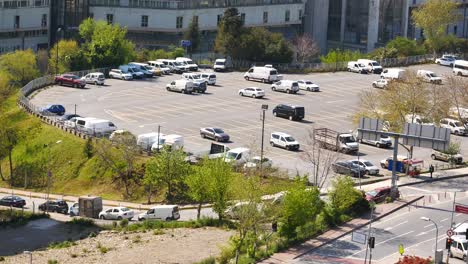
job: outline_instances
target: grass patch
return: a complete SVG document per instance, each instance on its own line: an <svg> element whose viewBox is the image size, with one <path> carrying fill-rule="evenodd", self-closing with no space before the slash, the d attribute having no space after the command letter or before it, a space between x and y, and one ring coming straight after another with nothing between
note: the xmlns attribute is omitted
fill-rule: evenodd
<svg viewBox="0 0 468 264"><path fill-rule="evenodd" d="M165 233L161 229L187 228L215 227L231 229L236 229L235 223L230 221L226 220L219 221L218 219L208 218L203 218L199 220L185 221L168 221L170 222L162 221L155 221L147 220L123 227L121 226L109 226L109 228L114 230L121 231L147 231L154 230L153 233L155 235L160 235Z"/></svg>
<svg viewBox="0 0 468 264"><path fill-rule="evenodd" d="M58 242L53 242L49 244L48 249L57 249L68 248L77 245L77 243L72 241L66 240L68 241Z"/></svg>
<svg viewBox="0 0 468 264"><path fill-rule="evenodd" d="M49 259L47 262L47 264L58 264L59 262L57 260L53 259Z"/></svg>
<svg viewBox="0 0 468 264"><path fill-rule="evenodd" d="M66 222L66 224L79 226L84 227L94 227L95 225L95 223L93 219L85 218L74 218L71 220Z"/></svg>
<svg viewBox="0 0 468 264"><path fill-rule="evenodd" d="M13 209L12 210L8 209L1 209L0 212L0 227L14 227L23 225L31 221L43 218L49 218L49 215L42 213L36 214L38 213L34 214L32 212Z"/></svg>
<svg viewBox="0 0 468 264"><path fill-rule="evenodd" d="M96 247L97 247L97 248L101 254L105 254L113 248L103 246L100 242L99 242Z"/></svg>
<svg viewBox="0 0 468 264"><path fill-rule="evenodd" d="M216 262L216 258L214 257L210 257L205 259L204 259L198 262L193 263L195 264L215 264Z"/></svg>

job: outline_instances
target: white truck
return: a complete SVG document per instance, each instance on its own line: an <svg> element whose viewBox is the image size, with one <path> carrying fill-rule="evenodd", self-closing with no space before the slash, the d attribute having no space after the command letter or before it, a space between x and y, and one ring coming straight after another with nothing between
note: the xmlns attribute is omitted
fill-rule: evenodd
<svg viewBox="0 0 468 264"><path fill-rule="evenodd" d="M213 142L210 146L210 149L205 151L198 152L194 154L190 157L189 158L191 162L195 163L199 160L203 158L213 159L218 158L223 158L230 149L228 146L221 144Z"/></svg>
<svg viewBox="0 0 468 264"><path fill-rule="evenodd" d="M230 163L235 166L242 165L246 163L250 160L250 149L242 147L238 147L240 148L235 148L228 151L225 156L224 161Z"/></svg>
<svg viewBox="0 0 468 264"><path fill-rule="evenodd" d="M157 143L159 138L159 145L162 146L164 145L165 139L164 141L165 134L159 134L156 132L152 132L150 133L142 134L137 136L137 145L141 147L143 149L148 151L150 150L154 150L153 148L154 144L158 145Z"/></svg>
<svg viewBox="0 0 468 264"><path fill-rule="evenodd" d="M359 145L356 141L353 135L349 133L340 133L336 131L326 128L318 128L313 130L313 135L314 141L318 143L320 147L329 149L335 151L340 151L346 153L351 153L359 151Z"/></svg>

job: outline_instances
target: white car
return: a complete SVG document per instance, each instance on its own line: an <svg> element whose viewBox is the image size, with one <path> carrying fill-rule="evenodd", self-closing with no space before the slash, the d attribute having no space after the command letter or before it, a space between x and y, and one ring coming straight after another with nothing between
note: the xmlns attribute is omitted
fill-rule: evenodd
<svg viewBox="0 0 468 264"><path fill-rule="evenodd" d="M455 60L457 60L457 57L453 55L444 55L440 58L437 58L435 61L435 63L440 65L453 67Z"/></svg>
<svg viewBox="0 0 468 264"><path fill-rule="evenodd" d="M383 89L387 88L387 87L389 83L390 82L386 79L383 79L383 78L373 82L372 85L375 88L379 88Z"/></svg>
<svg viewBox="0 0 468 264"><path fill-rule="evenodd" d="M99 213L99 219L110 220L119 220L126 219L131 220L134 216L134 211L129 209L125 207L115 207L108 209L104 210Z"/></svg>
<svg viewBox="0 0 468 264"><path fill-rule="evenodd" d="M320 90L319 86L311 81L307 80L301 80L297 81L297 82L299 86L299 89L309 91L319 92Z"/></svg>
<svg viewBox="0 0 468 264"><path fill-rule="evenodd" d="M94 72L96 73L90 73L81 78L83 80L87 83L90 84L100 85L104 85L105 78L104 74L99 72Z"/></svg>
<svg viewBox="0 0 468 264"><path fill-rule="evenodd" d="M132 74L127 72L123 72L122 70L118 69L112 69L109 73L109 77L111 78L125 80L131 80L133 79L133 75Z"/></svg>
<svg viewBox="0 0 468 264"><path fill-rule="evenodd" d="M249 169L253 169L260 168L260 163L261 163L263 168L270 168L272 165L272 161L269 159L265 157L264 156L262 163L261 161L261 157L259 156L254 156L250 161L245 164L244 163L244 168Z"/></svg>
<svg viewBox="0 0 468 264"><path fill-rule="evenodd" d="M246 96L254 98L260 98L264 97L265 93L264 90L256 87L246 87L248 88L240 89L238 93L241 96Z"/></svg>
<svg viewBox="0 0 468 264"><path fill-rule="evenodd" d="M299 150L300 146L299 142L294 139L291 135L285 133L279 132L273 132L272 134L271 132L270 142L271 146L275 147L276 146L284 148L288 150Z"/></svg>
<svg viewBox="0 0 468 264"><path fill-rule="evenodd" d="M349 161L359 166L364 169L367 175L379 175L379 167L376 166L370 162L371 161L360 159L361 160L354 159L356 160L351 160Z"/></svg>
<svg viewBox="0 0 468 264"><path fill-rule="evenodd" d="M440 120L440 125L442 128L446 128L450 129L452 134L459 135L465 135L467 132L463 123L457 120L448 118L443 118L445 119Z"/></svg>

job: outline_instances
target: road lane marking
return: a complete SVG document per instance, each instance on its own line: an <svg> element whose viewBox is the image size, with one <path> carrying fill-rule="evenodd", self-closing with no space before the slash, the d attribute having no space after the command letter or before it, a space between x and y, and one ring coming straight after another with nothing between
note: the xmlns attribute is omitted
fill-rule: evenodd
<svg viewBox="0 0 468 264"><path fill-rule="evenodd" d="M401 222L398 224L392 227L385 228L384 230L387 231L397 227L404 224L408 223L408 220Z"/></svg>
<svg viewBox="0 0 468 264"><path fill-rule="evenodd" d="M423 189L421 188L413 187L409 186L406 186L407 189L411 189L415 190L429 193L433 191Z"/></svg>
<svg viewBox="0 0 468 264"><path fill-rule="evenodd" d="M385 243L391 240L404 236L414 232L415 231L411 231L404 233L397 236L395 236L386 240L383 241L376 244L374 245L377 246L381 244ZM358 251L351 255L352 256L354 256L361 253L367 249L365 249Z"/></svg>
<svg viewBox="0 0 468 264"><path fill-rule="evenodd" d="M326 102L327 104L334 103L343 102L346 100L342 99L340 100L328 101Z"/></svg>
<svg viewBox="0 0 468 264"><path fill-rule="evenodd" d="M449 220L449 218L444 218L446 219L443 219L439 222L443 222Z"/></svg>
<svg viewBox="0 0 468 264"><path fill-rule="evenodd" d="M419 236L424 235L430 233L430 232L435 230L438 228L435 228L425 231L422 232L415 236ZM439 228L443 228L445 226L439 226Z"/></svg>
<svg viewBox="0 0 468 264"><path fill-rule="evenodd" d="M423 227L423 228L427 228L428 227L433 226L432 222L431 224L429 224Z"/></svg>
<svg viewBox="0 0 468 264"><path fill-rule="evenodd" d="M407 253L409 249L419 245L427 242L434 241L434 238L430 238L430 239L425 240L407 247L405 249ZM444 234L442 234L437 237L438 238L437 242L439 242L446 239L446 235ZM387 258L400 253L396 252L392 254L384 257L376 261L380 262Z"/></svg>

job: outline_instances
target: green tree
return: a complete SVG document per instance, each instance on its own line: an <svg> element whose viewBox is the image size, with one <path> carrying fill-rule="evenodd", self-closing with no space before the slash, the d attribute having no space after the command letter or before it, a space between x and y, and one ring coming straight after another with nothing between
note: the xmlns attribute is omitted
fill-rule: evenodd
<svg viewBox="0 0 468 264"><path fill-rule="evenodd" d="M396 50L399 57L406 57L411 56L422 55L426 53L426 51L423 45L419 45L415 40L413 40L403 37L397 37L389 42L386 46L386 49L390 50Z"/></svg>
<svg viewBox="0 0 468 264"><path fill-rule="evenodd" d="M394 49L396 48L381 47L381 48L376 49L369 53L369 57L372 59L380 61L386 58L396 58L398 55L398 50Z"/></svg>
<svg viewBox="0 0 468 264"><path fill-rule="evenodd" d="M428 45L435 54L443 49L443 37L447 35L446 30L447 26L458 21L459 17L457 10L459 4L452 0L428 0L419 7L419 8L413 11L412 18L416 26L422 29Z"/></svg>
<svg viewBox="0 0 468 264"><path fill-rule="evenodd" d="M16 127L10 126L9 126L3 122L1 127L0 125L0 157L4 157L8 156L10 175L10 186L13 186L14 179L13 160L12 156L13 150L16 145L18 142L20 135L19 136L19 131ZM3 176L2 174L2 178L3 180Z"/></svg>
<svg viewBox="0 0 468 264"><path fill-rule="evenodd" d="M296 178L296 184L289 190L285 193L282 209L282 215L281 219L280 233L290 239L296 238L298 229L309 222L315 221L315 217L320 213L323 207L323 203L320 198L320 191L315 187L307 187L307 178Z"/></svg>
<svg viewBox="0 0 468 264"><path fill-rule="evenodd" d="M213 203L213 211L217 213L220 220L222 219L224 212L228 205L228 202L232 195L233 173L231 164L224 161L224 159L212 159L204 161L204 165L209 172L210 177L208 178L210 185L209 193L210 195L210 199Z"/></svg>
<svg viewBox="0 0 468 264"><path fill-rule="evenodd" d="M56 73L57 62L58 61L58 69L58 73L69 72L69 71L83 69L84 63L84 59L81 51L79 46L77 42L73 40L61 40L54 45L50 51L49 68L49 72ZM57 44L58 46L58 60L57 60Z"/></svg>
<svg viewBox="0 0 468 264"><path fill-rule="evenodd" d="M10 78L6 72L2 71L0 71L0 106L4 100L9 96L11 95L14 89L12 85L11 86L11 82Z"/></svg>
<svg viewBox="0 0 468 264"><path fill-rule="evenodd" d="M181 149L173 150L165 146L161 151L147 162L145 174L142 182L150 189L161 185L166 187L166 199L170 202L174 202L174 199L177 195L176 191L178 185L183 184L185 179L191 172L190 164L185 161L185 154ZM148 200L152 197L150 192Z"/></svg>
<svg viewBox="0 0 468 264"><path fill-rule="evenodd" d="M89 62L92 67L102 67L118 65L127 63L135 57L134 44L125 38L127 32L126 28L122 28L118 25L110 25L103 21L94 21L91 17L82 22L79 28L80 35L84 41L83 47L84 53Z"/></svg>
<svg viewBox="0 0 468 264"><path fill-rule="evenodd" d="M169 55L166 51L162 49L157 49L159 50L154 50L150 51L148 57L149 55L149 60L153 60L169 58L169 57L173 55Z"/></svg>
<svg viewBox="0 0 468 264"><path fill-rule="evenodd" d="M114 172L113 181L119 186L124 186L124 197L127 198L131 197L132 193L132 187L138 185L141 176L137 173L138 161L138 157L140 150L136 143L136 139L134 135L127 133L114 135L112 142L106 139L100 139L95 146L95 152L104 165L106 167Z"/></svg>
<svg viewBox="0 0 468 264"><path fill-rule="evenodd" d="M342 176L336 178L332 180L332 187L328 194L330 206L340 214L358 215L368 210L369 206L368 202L366 201L362 192L358 190L354 187L354 181L348 176Z"/></svg>
<svg viewBox="0 0 468 264"><path fill-rule="evenodd" d="M83 151L85 155L88 159L92 158L92 157L94 154L94 147L93 143L92 138L88 138L85 143Z"/></svg>
<svg viewBox="0 0 468 264"><path fill-rule="evenodd" d="M19 50L14 52L3 54L5 55L0 56L0 69L7 75L10 80L12 85L23 86L27 84L30 81L38 77L40 73L37 66L35 53L30 49L26 50Z"/></svg>
<svg viewBox="0 0 468 264"><path fill-rule="evenodd" d="M215 43L215 51L219 53L224 54L231 57L235 59L239 58L240 54L239 53L239 37L243 34L244 30L242 21L237 8L229 8L224 11L224 14L219 24L216 38Z"/></svg>
<svg viewBox="0 0 468 264"><path fill-rule="evenodd" d="M320 56L321 62L330 64L334 63L345 62L356 60L365 57L361 52L357 51L345 50L343 51L339 49L335 49L330 51L325 55Z"/></svg>
<svg viewBox="0 0 468 264"><path fill-rule="evenodd" d="M184 34L184 39L189 40L191 41L191 45L189 48L191 52L192 53L198 49L200 42L200 35L198 21L195 21L194 17L193 16L192 20L189 25L188 29Z"/></svg>
<svg viewBox="0 0 468 264"><path fill-rule="evenodd" d="M196 167L191 174L186 177L185 182L188 187L188 195L193 201L198 203L197 212L197 219L200 219L202 204L211 201L210 196L210 183L211 171L209 167L204 164L210 161L206 160L201 164L203 165Z"/></svg>

